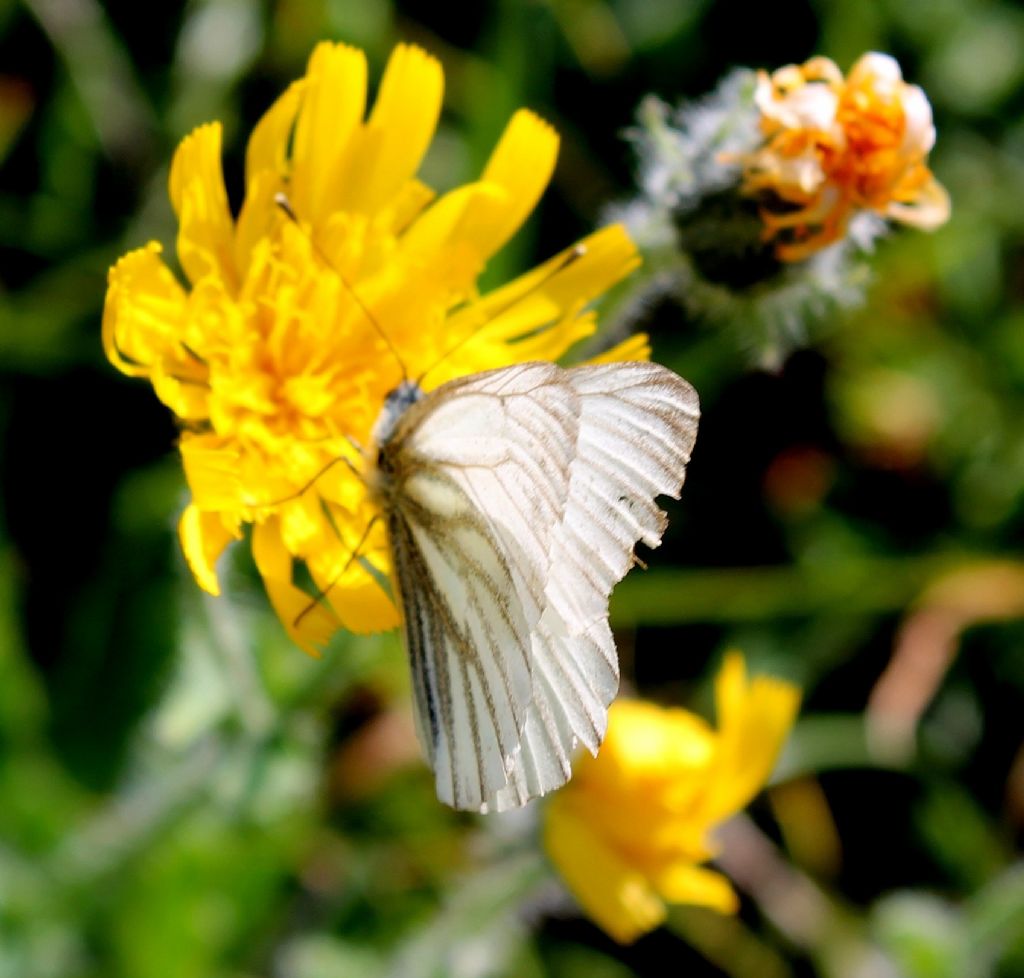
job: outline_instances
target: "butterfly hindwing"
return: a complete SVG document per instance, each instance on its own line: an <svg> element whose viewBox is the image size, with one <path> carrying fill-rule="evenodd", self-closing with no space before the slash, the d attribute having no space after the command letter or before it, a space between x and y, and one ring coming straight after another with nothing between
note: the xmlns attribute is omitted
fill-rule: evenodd
<svg viewBox="0 0 1024 978"><path fill-rule="evenodd" d="M457 484L435 472L430 492L434 508L429 514L419 513L408 502L391 515L389 530L403 610L405 633L412 671L418 729L428 757L436 773L438 796L455 808L478 808L486 790L505 781L508 760L518 744L532 685L528 652L529 627L520 602L508 600L515 587L505 556L491 532Z"/></svg>

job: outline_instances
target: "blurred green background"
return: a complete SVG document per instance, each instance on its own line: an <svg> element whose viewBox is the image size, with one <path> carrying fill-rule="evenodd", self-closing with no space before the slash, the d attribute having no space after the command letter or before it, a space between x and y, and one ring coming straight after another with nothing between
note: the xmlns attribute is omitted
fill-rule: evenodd
<svg viewBox="0 0 1024 978"><path fill-rule="evenodd" d="M1024 654L1024 10L1000 0L876 0L751 5L703 0L499 0L471 6L373 0L207 0L193 3L0 0L0 439L4 485L0 522L0 977L79 978L410 976L799 976L953 978L1024 976ZM697 452L664 547L619 587L612 605L627 686L649 697L707 711L712 675L724 648L740 646L755 668L793 678L806 690L803 714L773 788L738 827L722 861L745 895L738 919L676 909L667 927L623 949L581 919L546 873L531 813L483 820L454 815L438 803L411 734L404 659L396 636L337 640L321 662L288 645L240 547L226 572L227 598L204 600L186 572L173 531L185 498L172 421L146 384L125 379L105 363L98 338L107 267L123 252L155 237L170 249L176 234L165 186L175 143L199 122L224 121L228 191L238 203L246 134L323 37L364 46L376 78L396 40L417 41L443 61L447 110L422 176L442 190L475 176L513 109L526 104L554 122L564 140L555 182L528 226L487 272L497 282L591 230L608 204L629 197L635 160L622 136L642 95L699 97L732 65L771 68L821 52L846 69L865 50L889 51L932 99L939 135L932 163L953 198L953 220L934 236L902 231L880 244L867 306L833 321L815 347L793 354L778 373L757 372L721 335L695 329L669 304L649 312L656 356L696 384L705 409Z"/></svg>

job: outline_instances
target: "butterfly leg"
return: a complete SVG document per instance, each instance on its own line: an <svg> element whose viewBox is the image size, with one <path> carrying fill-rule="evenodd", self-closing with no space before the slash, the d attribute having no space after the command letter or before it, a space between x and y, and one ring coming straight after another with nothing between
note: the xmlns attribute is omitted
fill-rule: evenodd
<svg viewBox="0 0 1024 978"><path fill-rule="evenodd" d="M357 544L340 570L326 586L318 589L308 605L297 615L293 623L293 627L297 628L305 616L313 610L318 603L322 602L358 557L361 549L366 542L374 526L380 519L380 515L374 515L367 524Z"/></svg>
<svg viewBox="0 0 1024 978"><path fill-rule="evenodd" d="M274 508L283 504L299 498L312 488L319 479L339 463L346 465L359 481L366 485L366 481L363 475L349 458L343 455L338 455L320 468L310 479L294 492L264 504L260 504L258 508Z"/></svg>

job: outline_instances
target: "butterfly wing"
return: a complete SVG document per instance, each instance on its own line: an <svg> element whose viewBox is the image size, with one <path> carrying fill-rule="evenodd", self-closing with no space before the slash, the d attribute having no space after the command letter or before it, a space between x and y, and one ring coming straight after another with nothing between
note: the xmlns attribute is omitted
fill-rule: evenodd
<svg viewBox="0 0 1024 978"><path fill-rule="evenodd" d="M679 495L696 430L697 398L691 387L667 369L643 362L565 369L536 362L476 375L448 383L406 412L391 449L403 482L388 519L413 674L419 734L434 770L439 798L456 807L484 811L514 807L567 781L572 753L579 742L595 752L603 738L609 705L618 688L618 663L607 617L609 592L631 566L635 542L658 545L666 518L653 500L659 494Z"/></svg>
<svg viewBox="0 0 1024 978"><path fill-rule="evenodd" d="M579 399L564 370L539 362L473 375L443 386L405 412L386 450L398 484L387 520L412 669L418 729L442 800L460 809L479 810L506 784L519 752L528 711L534 696L532 636L544 611L551 539L564 514L579 420Z"/></svg>
<svg viewBox="0 0 1024 978"><path fill-rule="evenodd" d="M653 500L660 494L678 497L696 436L699 415L698 398L692 387L669 370L655 364L630 362L575 368L565 373L580 399L580 419L564 516L552 535L544 611L531 642L534 692L520 748L507 785L486 800L488 809L505 810L562 785L571 775L571 755L579 742L595 754L605 733L608 706L618 690L618 659L607 619L610 591L633 564L633 548L638 541L656 548L666 525L666 517Z"/></svg>

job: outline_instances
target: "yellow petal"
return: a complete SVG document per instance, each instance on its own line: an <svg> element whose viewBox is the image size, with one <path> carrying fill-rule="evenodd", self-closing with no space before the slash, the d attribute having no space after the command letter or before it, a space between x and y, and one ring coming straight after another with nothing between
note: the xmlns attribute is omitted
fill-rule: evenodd
<svg viewBox="0 0 1024 978"><path fill-rule="evenodd" d="M631 867L592 830L587 818L583 817L561 796L555 796L547 806L544 824L544 845L551 859L566 885L587 915L611 937L622 944L630 943L661 924L666 916L666 907L647 878Z"/></svg>
<svg viewBox="0 0 1024 978"><path fill-rule="evenodd" d="M325 517L321 498L316 491L310 491L280 506L278 510L280 532L285 546L291 553L303 558L312 553L336 550L338 545L337 533Z"/></svg>
<svg viewBox="0 0 1024 978"><path fill-rule="evenodd" d="M367 65L363 51L344 45L324 42L317 45L310 58L294 135L291 178L291 204L302 218L316 225L330 217L327 202L333 182L344 176L354 137L361 123L365 108L367 84Z"/></svg>
<svg viewBox="0 0 1024 978"><path fill-rule="evenodd" d="M328 597L331 606L345 628L357 634L366 634L393 629L401 623L401 617L395 605L380 585L364 570L362 580L349 579L343 587L331 591Z"/></svg>
<svg viewBox="0 0 1024 978"><path fill-rule="evenodd" d="M243 502L240 474L240 454L237 448L226 445L222 439L211 435L187 435L182 438L180 446L184 471L195 504L199 509L207 511L237 511Z"/></svg>
<svg viewBox="0 0 1024 978"><path fill-rule="evenodd" d="M556 360L570 347L581 340L591 336L596 330L596 318L592 312L579 315L570 313L557 322L535 332L510 344L508 351L509 362L526 362L540 360Z"/></svg>
<svg viewBox="0 0 1024 978"><path fill-rule="evenodd" d="M261 118L255 127L247 145L245 170L247 191L255 179L262 174L269 172L282 179L288 174L288 149L297 111L300 105L304 82L298 81L292 83Z"/></svg>
<svg viewBox="0 0 1024 978"><path fill-rule="evenodd" d="M689 771L700 770L707 766L713 756L715 740L711 727L700 717L679 708L667 708L642 700L619 699L610 707L608 730L600 758L592 767L607 769L606 776L620 782L623 777L671 780Z"/></svg>
<svg viewBox="0 0 1024 978"><path fill-rule="evenodd" d="M519 228L536 205L553 174L558 152L559 139L553 128L537 116L527 110L519 110L514 115L488 162L481 181L505 191L502 199L491 204L478 206L460 230L485 261L500 248Z"/></svg>
<svg viewBox="0 0 1024 978"><path fill-rule="evenodd" d="M680 709L667 709L649 702L619 699L610 707L607 737L597 758L581 757L567 792L585 793L589 801L591 825L619 852L625 854L641 869L656 867L666 860L684 854L695 860L706 855L704 839L708 824L701 816L700 805L705 795L715 753L716 738L709 725L700 717Z"/></svg>
<svg viewBox="0 0 1024 978"><path fill-rule="evenodd" d="M652 881L666 902L704 906L725 914L735 914L739 908L739 900L728 879L715 871L687 862L678 862L665 867Z"/></svg>
<svg viewBox="0 0 1024 978"><path fill-rule="evenodd" d="M178 256L185 273L194 285L207 274L217 275L232 287L237 281L233 253L233 225L224 184L221 160L221 127L219 123L210 123L197 128L179 144L170 169L169 188L172 204L179 221Z"/></svg>
<svg viewBox="0 0 1024 978"><path fill-rule="evenodd" d="M206 419L209 413L209 390L204 366L184 356L174 360L164 359L156 362L150 374L155 393L160 400L174 411L177 416L183 420L198 421Z"/></svg>
<svg viewBox="0 0 1024 978"><path fill-rule="evenodd" d="M520 226L535 206L553 172L558 146L558 138L551 127L530 112L520 111L514 115L493 154L479 183L467 185L442 197L413 224L402 243L408 250L426 252L459 245L469 248L481 262L486 261Z"/></svg>
<svg viewBox="0 0 1024 978"><path fill-rule="evenodd" d="M793 684L772 677L760 676L748 682L744 662L740 653L734 651L727 654L716 681L716 710L718 719L719 739L714 762L716 779L704 805L704 814L710 823L727 817L742 809L767 782L783 744L795 720L799 706L800 692Z"/></svg>
<svg viewBox="0 0 1024 978"><path fill-rule="evenodd" d="M436 372L431 372L431 384L435 385L473 369L472 363L495 344L493 358L502 357L507 362L522 362L533 359L557 359L573 344L594 332L594 316L580 312L586 304L633 270L640 263L635 247L622 225L614 225L596 232L537 268L470 304L450 317L447 324L448 347L460 351Z"/></svg>
<svg viewBox="0 0 1024 978"><path fill-rule="evenodd" d="M373 214L388 205L414 177L433 136L441 110L444 82L440 63L418 47L402 44L397 46L389 59L371 115L364 131L362 150L353 155L346 179L338 181L333 206Z"/></svg>
<svg viewBox="0 0 1024 978"><path fill-rule="evenodd" d="M102 341L106 355L113 365L129 376L147 376L155 360L169 351L177 341L178 326L182 322L186 307L186 295L160 257L161 247L157 242L150 242L147 246L127 253L109 271L102 326Z"/></svg>
<svg viewBox="0 0 1024 978"><path fill-rule="evenodd" d="M395 605L381 585L357 560L341 576L313 573L313 577L318 586L327 592L327 600L343 626L350 631L359 634L366 634L393 629L401 623L401 617Z"/></svg>
<svg viewBox="0 0 1024 978"><path fill-rule="evenodd" d="M275 200L277 194L288 190L289 145L304 85L302 81L293 83L263 116L257 124L248 142L246 154L246 195L239 214L235 235L234 254L240 280L245 281L254 247L273 233L274 229L284 217Z"/></svg>
<svg viewBox="0 0 1024 978"><path fill-rule="evenodd" d="M589 364L593 365L607 363L641 361L648 361L652 352L648 335L641 333L630 337L601 354L586 361Z"/></svg>
<svg viewBox="0 0 1024 978"><path fill-rule="evenodd" d="M457 242L466 238L463 228L472 222L479 209L492 210L502 205L505 198L500 188L481 182L465 185L440 197L418 216L401 238L401 252L409 258L426 257L453 248ZM476 254L478 267L484 256Z"/></svg>
<svg viewBox="0 0 1024 978"><path fill-rule="evenodd" d="M217 596L221 593L215 567L220 554L231 540L241 536L240 532L226 526L221 514L201 510L194 503L187 505L179 523L179 537L186 560L199 586L212 595Z"/></svg>
<svg viewBox="0 0 1024 978"><path fill-rule="evenodd" d="M413 220L423 212L424 208L434 200L436 195L432 189L416 179L406 182L398 196L390 205L388 209L389 219L385 224L395 234L402 234Z"/></svg>
<svg viewBox="0 0 1024 978"><path fill-rule="evenodd" d="M187 322L188 310L186 295L160 257L160 245L151 243L122 257L110 270L102 324L102 339L105 352L113 365L130 376L147 376L151 378L159 396L179 417L192 419L205 417L207 400L206 380L207 368L181 341Z"/></svg>
<svg viewBox="0 0 1024 978"><path fill-rule="evenodd" d="M611 225L592 234L577 244L505 286L492 292L475 304L473 310L451 317L452 332L458 332L463 318L474 316L488 323L488 335L494 338L513 339L559 317L569 310L581 307L633 271L641 263L635 246L622 225Z"/></svg>
<svg viewBox="0 0 1024 978"><path fill-rule="evenodd" d="M261 244L265 246L275 227L281 221L287 219L276 203L276 195L286 187L280 176L270 170L262 170L249 180L246 195L239 216L235 236L234 257L241 281L245 282L251 266L254 252Z"/></svg>
<svg viewBox="0 0 1024 978"><path fill-rule="evenodd" d="M338 621L329 610L292 583L293 560L283 543L276 519L254 525L252 537L253 559L262 578L272 605L290 638L310 655L319 656L317 647L325 645L338 626Z"/></svg>
<svg viewBox="0 0 1024 978"><path fill-rule="evenodd" d="M400 623L400 616L388 593L371 572L370 566L385 580L390 572L386 535L383 523L365 503L364 492L361 488L355 512L318 498L311 512L318 514L319 520L315 535L308 535L300 546L291 546L287 533L283 535L289 549L304 556L314 582L346 629L362 634L392 629Z"/></svg>

